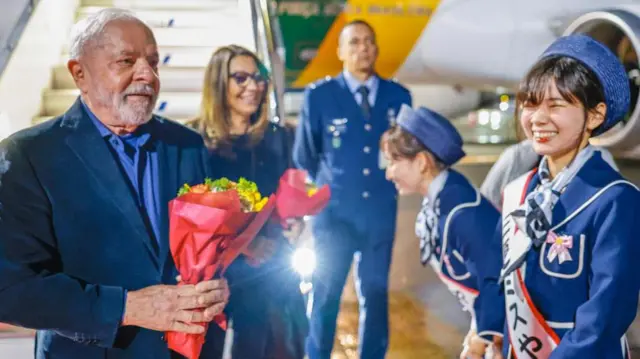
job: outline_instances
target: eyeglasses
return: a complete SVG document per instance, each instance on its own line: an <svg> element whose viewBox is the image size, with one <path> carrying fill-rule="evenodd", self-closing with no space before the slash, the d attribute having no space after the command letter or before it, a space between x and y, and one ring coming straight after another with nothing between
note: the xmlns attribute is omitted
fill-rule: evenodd
<svg viewBox="0 0 640 359"><path fill-rule="evenodd" d="M230 77L234 79L234 80L239 86L244 87L249 84L249 79L253 79L257 86L261 86L265 85L268 81L268 80L265 76L258 72L253 74L242 71L230 73Z"/></svg>

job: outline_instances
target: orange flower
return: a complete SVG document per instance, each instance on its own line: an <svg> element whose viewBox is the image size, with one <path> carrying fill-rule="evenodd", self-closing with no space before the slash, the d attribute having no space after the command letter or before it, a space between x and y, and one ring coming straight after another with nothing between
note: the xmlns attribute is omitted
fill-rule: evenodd
<svg viewBox="0 0 640 359"><path fill-rule="evenodd" d="M191 193L206 193L210 191L209 187L207 185L203 184L197 184L199 185L192 186L190 190Z"/></svg>

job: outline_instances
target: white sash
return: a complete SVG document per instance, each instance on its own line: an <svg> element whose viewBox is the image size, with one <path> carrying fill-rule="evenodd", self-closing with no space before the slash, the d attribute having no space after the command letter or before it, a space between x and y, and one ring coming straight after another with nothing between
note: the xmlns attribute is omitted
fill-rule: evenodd
<svg viewBox="0 0 640 359"><path fill-rule="evenodd" d="M467 287L448 277L442 273L440 261L434 256L432 256L429 263L434 270L451 293L458 299L462 306L463 311L469 311L472 316L474 323L475 321L475 313L473 309L474 303L479 293L478 291Z"/></svg>
<svg viewBox="0 0 640 359"><path fill-rule="evenodd" d="M442 246L441 253L436 253L441 257L436 260L435 255L431 257L430 264L441 280L445 284L449 290L461 303L463 311L468 311L472 317L472 325L475 325L475 320L474 303L479 293L477 290L465 286L461 284L456 280L447 276L442 273L442 266L445 265L445 253L447 252L449 227L452 219L455 213L463 209L478 206L481 201L481 194L476 189L476 197L474 201L460 204L454 207L447 216L444 226L442 240ZM453 271L449 269L451 277L453 275Z"/></svg>
<svg viewBox="0 0 640 359"><path fill-rule="evenodd" d="M504 278L505 299L510 348L509 358L526 359L534 358L539 359L547 359L553 350L558 346L560 339L534 305L524 283L525 262L523 262L513 271ZM502 218L503 222L503 264L502 274L504 274L507 268L516 264L525 256L531 246L531 241L515 222L517 222L510 214L521 206L526 194L526 190L535 172L533 171L507 185L504 191L504 198ZM635 185L625 180L617 180L610 183L593 195L582 205L556 226L552 230L564 224L583 210L610 188L620 184L629 185L637 189ZM625 335L621 340L622 350L624 359L630 357Z"/></svg>
<svg viewBox="0 0 640 359"><path fill-rule="evenodd" d="M555 332L546 322L533 303L524 284L523 272L525 267L523 262L519 266L504 278L506 313L509 335L509 340L515 359L546 359L557 346L560 340ZM503 215L503 274L508 266L512 266L522 259L526 254L531 246L531 241L523 230L519 230L511 213L518 208L526 195L526 190L535 171L523 176L506 186L504 192Z"/></svg>

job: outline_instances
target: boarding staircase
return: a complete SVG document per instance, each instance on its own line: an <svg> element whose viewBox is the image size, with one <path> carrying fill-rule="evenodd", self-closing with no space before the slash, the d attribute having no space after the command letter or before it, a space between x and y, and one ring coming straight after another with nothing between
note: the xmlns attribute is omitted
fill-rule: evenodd
<svg viewBox="0 0 640 359"><path fill-rule="evenodd" d="M76 15L77 21L108 6L128 9L151 27L158 44L161 62L158 70L161 82L161 89L154 113L179 121L184 121L194 117L199 109L205 69L211 55L216 48L229 44L239 44L257 52L269 64L269 34L265 33L265 24L269 24L266 6L262 1L244 0L82 0ZM60 63L52 69L53 73L51 87L43 91L41 115L34 119L35 124L63 114L72 104L80 93L66 67L68 56L68 45L61 49ZM277 110L277 98L272 107Z"/></svg>

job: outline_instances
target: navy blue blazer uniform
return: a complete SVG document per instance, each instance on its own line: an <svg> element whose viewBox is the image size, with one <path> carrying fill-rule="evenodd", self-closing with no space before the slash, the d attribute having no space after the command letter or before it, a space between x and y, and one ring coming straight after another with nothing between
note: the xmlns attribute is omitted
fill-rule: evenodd
<svg viewBox="0 0 640 359"><path fill-rule="evenodd" d="M126 178L120 171L116 160L78 99L64 115L12 135L0 143L0 321L38 330L34 358L122 359L129 358L169 359L171 355L162 333L136 327L122 327L126 292L158 284L174 284L176 274L168 243L168 202L175 197L182 183L200 183L208 173L207 155L201 138L197 133L164 118L153 116L149 124L157 157L161 210L158 246L144 221Z"/></svg>
<svg viewBox="0 0 640 359"><path fill-rule="evenodd" d="M356 98L346 74L342 73L336 77L323 80L308 86L304 95L304 102L293 148L293 160L297 167L307 170L312 180L319 186L327 184L331 190L332 196L326 208L314 218L313 226L314 244L318 259L318 267L313 279L313 305L307 349L310 359L329 358L332 346L341 293L355 253L360 253L356 256L358 292L363 304L360 309L364 321L360 344L363 358L383 358L388 342L388 310L387 299L388 277L395 229L397 206L397 193L394 184L385 179L385 169L379 146L380 137L394 122L402 104L411 105L411 96L408 90L398 83L377 77L375 100L367 117Z"/></svg>

